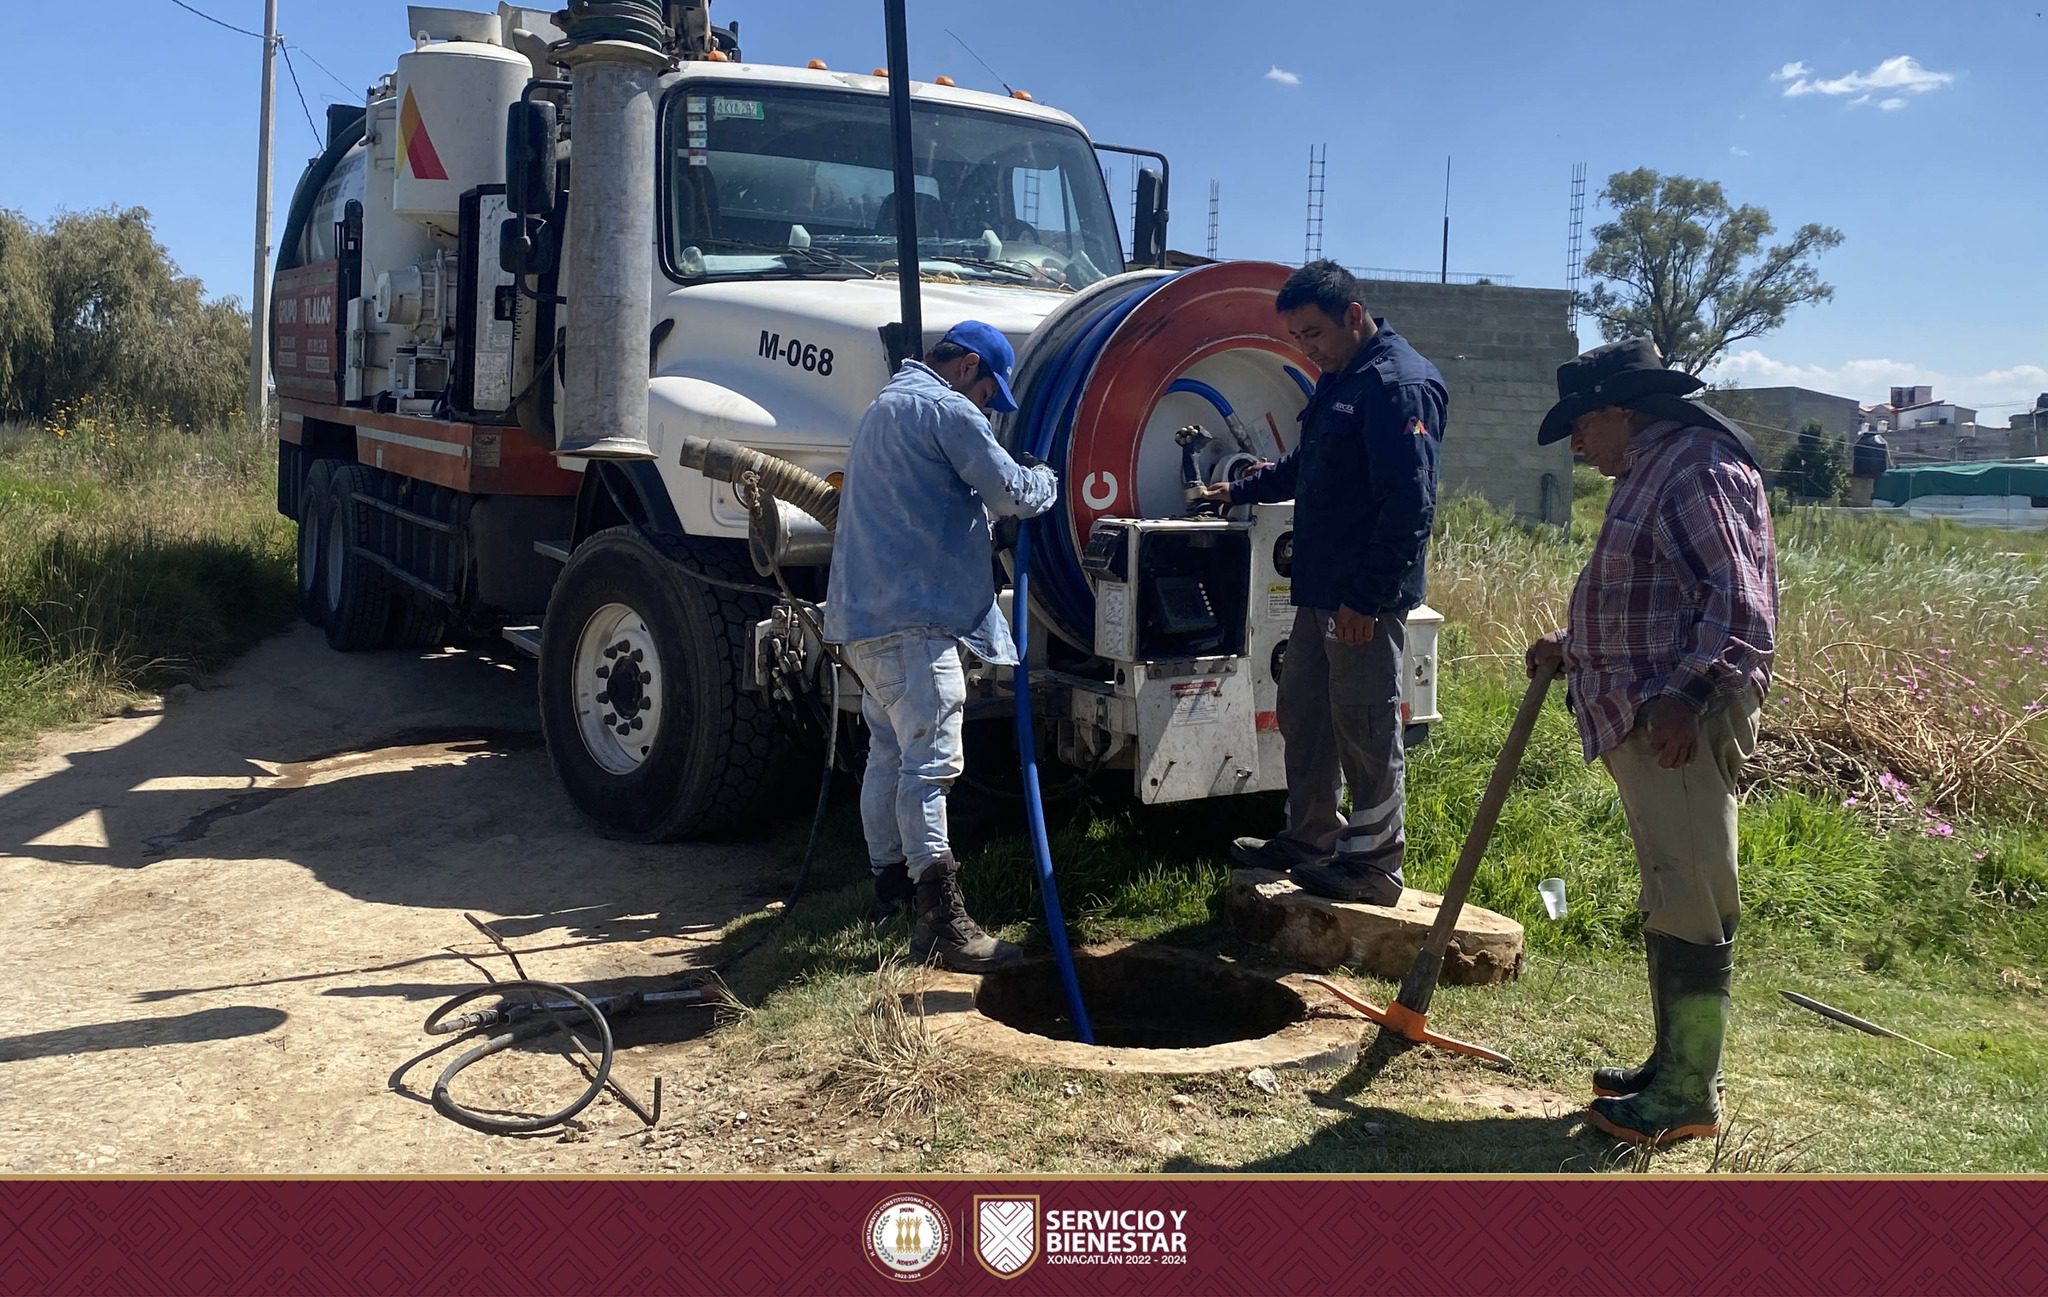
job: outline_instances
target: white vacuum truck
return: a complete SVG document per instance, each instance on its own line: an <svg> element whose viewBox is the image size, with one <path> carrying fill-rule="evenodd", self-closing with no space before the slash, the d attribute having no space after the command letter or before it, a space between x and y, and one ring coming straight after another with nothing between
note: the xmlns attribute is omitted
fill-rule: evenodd
<svg viewBox="0 0 2048 1297"><path fill-rule="evenodd" d="M538 656L542 721L553 764L574 802L603 833L645 842L739 831L773 817L782 774L830 705L857 710L857 685L833 680L810 628L831 558L831 486L862 412L898 364L965 317L992 322L1017 346L1019 409L996 432L1060 470L1063 499L1031 528L1029 664L1042 749L1081 769L1126 769L1147 803L1229 796L1284 786L1273 698L1287 631L1291 507L1242 508L1229 518L1186 518L1186 480L1221 480L1290 445L1314 371L1276 327L1277 264L1225 263L1166 273L1164 157L1092 143L1071 116L1029 100L886 75L750 63L701 2L581 0L560 13L410 9L410 48L361 104L328 108L329 143L297 185L278 262L272 344L281 411L279 510L298 522L302 608L341 651L436 642L450 630L499 634ZM1414 731L1435 721L1435 613L1412 614L1406 710ZM1097 158L1104 151L1145 156L1127 255ZM1016 686L1007 670L975 669L970 719L1008 726ZM811 512L758 490L762 464L809 483Z"/></svg>

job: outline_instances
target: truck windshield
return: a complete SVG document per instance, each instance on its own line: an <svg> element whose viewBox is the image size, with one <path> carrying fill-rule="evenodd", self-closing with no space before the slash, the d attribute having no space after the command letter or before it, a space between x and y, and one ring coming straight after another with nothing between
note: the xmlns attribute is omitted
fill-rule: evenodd
<svg viewBox="0 0 2048 1297"><path fill-rule="evenodd" d="M668 96L663 136L668 261L680 277L851 277L896 271L896 211L888 101L884 96L742 83L689 83ZM915 212L922 274L1050 288L1078 288L1122 269L1122 252L1101 174L1089 143L1070 127L1018 115L920 103L913 107L916 179Z"/></svg>

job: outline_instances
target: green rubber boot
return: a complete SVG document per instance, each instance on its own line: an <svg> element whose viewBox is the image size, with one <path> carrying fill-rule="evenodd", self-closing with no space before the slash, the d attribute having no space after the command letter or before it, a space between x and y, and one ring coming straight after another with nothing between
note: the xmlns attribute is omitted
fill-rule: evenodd
<svg viewBox="0 0 2048 1297"><path fill-rule="evenodd" d="M1658 1055L1665 1049L1666 1037L1664 1002L1657 992L1660 942L1653 940L1654 934L1645 932L1645 940L1655 1035L1652 1053L1638 1068L1603 1067L1594 1070L1592 1080L1594 1095L1602 1097L1618 1097L1634 1094L1648 1088L1655 1079ZM1715 1078L1716 1095L1725 1095L1725 1082L1718 1069ZM1737 920L1729 920L1725 925L1727 939L1733 941Z"/></svg>
<svg viewBox="0 0 2048 1297"><path fill-rule="evenodd" d="M1655 993L1661 1003L1664 1029L1653 1078L1643 1090L1627 1096L1594 1099L1587 1116L1592 1126L1623 1142L1663 1145L1691 1138L1709 1138L1718 1134L1722 1106L1716 1084L1720 1071L1732 975L1733 940L1709 945L1694 944L1660 933L1650 933L1645 941L1662 946L1653 957L1658 972Z"/></svg>

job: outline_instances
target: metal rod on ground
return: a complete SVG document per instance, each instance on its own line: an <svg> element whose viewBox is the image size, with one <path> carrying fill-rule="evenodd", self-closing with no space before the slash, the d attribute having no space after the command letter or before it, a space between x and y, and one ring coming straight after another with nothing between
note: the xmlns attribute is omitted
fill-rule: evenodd
<svg viewBox="0 0 2048 1297"><path fill-rule="evenodd" d="M916 209L916 178L911 126L910 77L907 48L907 23L904 0L884 0L886 26L895 191L892 198L897 237L897 262L905 358L919 358L924 354Z"/></svg>
<svg viewBox="0 0 2048 1297"><path fill-rule="evenodd" d="M1883 1027L1795 992L1781 990L1779 994L1794 1004L1868 1034L1900 1040L1955 1062L1954 1056L1903 1034Z"/></svg>
<svg viewBox="0 0 2048 1297"><path fill-rule="evenodd" d="M1397 1001L1383 1009L1322 978L1308 978L1382 1026L1383 1031L1408 1041L1434 1045L1491 1061L1508 1063L1506 1056L1484 1047L1433 1032L1427 1026L1427 1014L1442 971L1444 956L1468 895L1559 665L1546 662L1530 681L1499 756L1441 900L1437 916L1401 986Z"/></svg>
<svg viewBox="0 0 2048 1297"><path fill-rule="evenodd" d="M266 0L260 98L253 280L250 317L250 378L248 416L255 434L262 435L267 427L269 288L271 179L277 37L277 0Z"/></svg>

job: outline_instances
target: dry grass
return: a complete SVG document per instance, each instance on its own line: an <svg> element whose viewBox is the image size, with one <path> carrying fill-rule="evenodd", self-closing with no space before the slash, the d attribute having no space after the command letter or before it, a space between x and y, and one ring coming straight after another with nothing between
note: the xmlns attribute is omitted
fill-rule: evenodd
<svg viewBox="0 0 2048 1297"><path fill-rule="evenodd" d="M1778 518L1781 598L1774 692L1755 775L1764 781L1803 787L1896 820L1902 809L1939 834L1947 816L2001 815L2048 823L2048 539L1927 522L1843 515L1829 509L1797 509ZM1432 603L1447 615L1443 666L1483 665L1511 672L1529 640L1561 624L1566 603L1598 527L1598 497L1583 500L1571 532L1519 527L1475 500L1454 501L1443 510L1432 557Z"/></svg>
<svg viewBox="0 0 2048 1297"><path fill-rule="evenodd" d="M870 982L866 999L847 1024L822 1080L822 1087L861 1110L883 1118L930 1118L948 1103L955 1102L988 1073L988 1067L973 1056L948 1046L933 1035L925 1014L918 970L892 959L883 961Z"/></svg>

